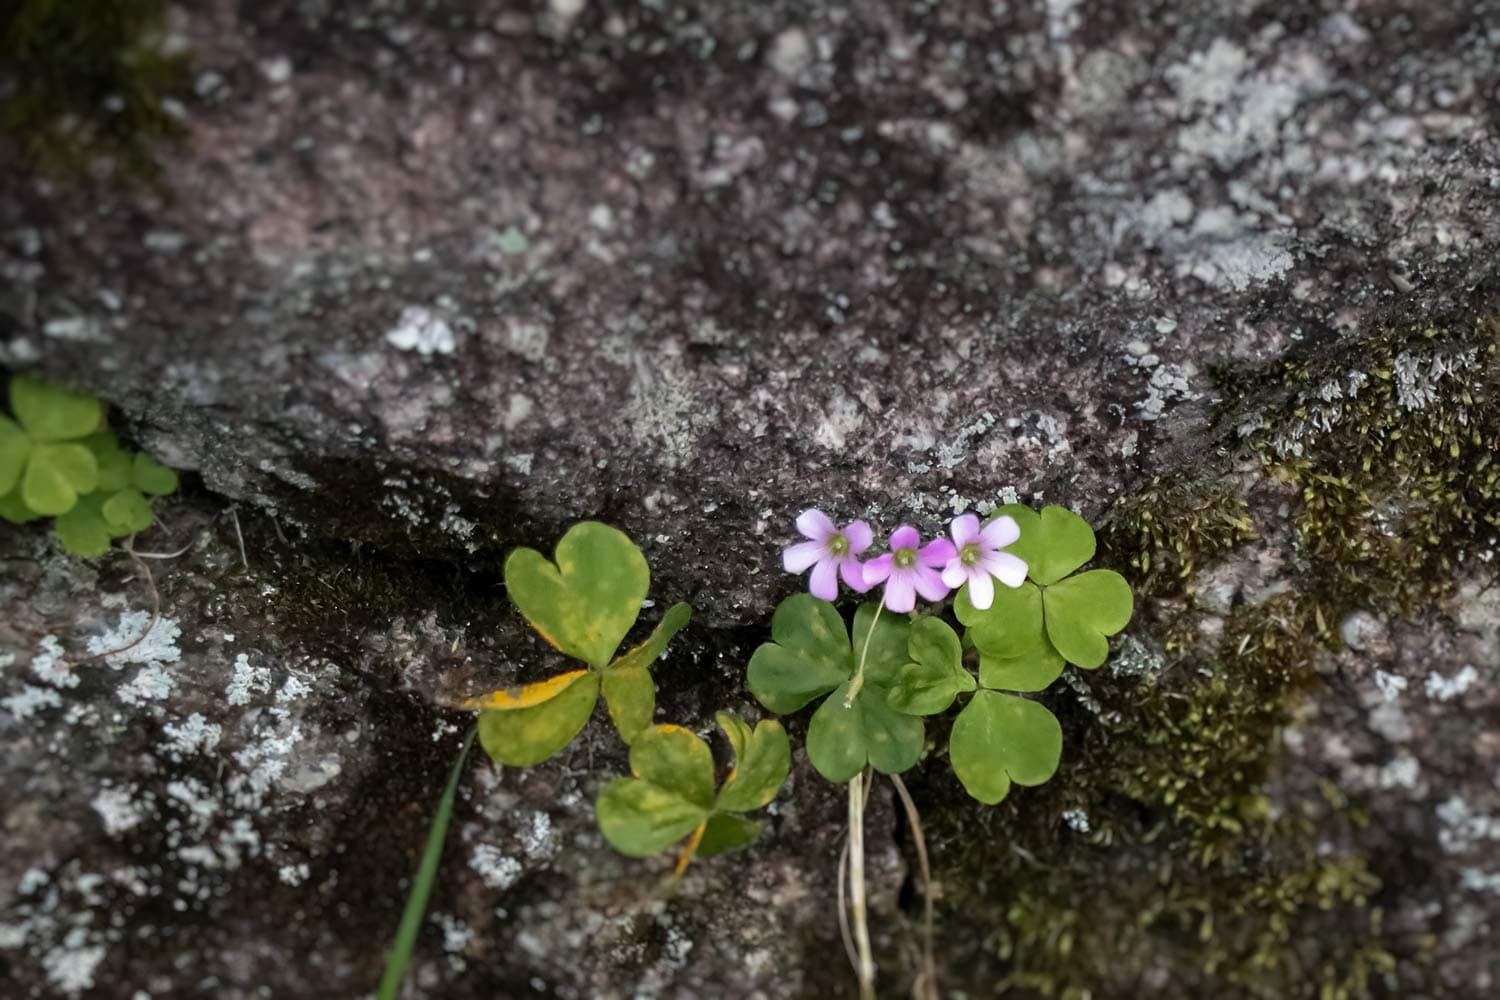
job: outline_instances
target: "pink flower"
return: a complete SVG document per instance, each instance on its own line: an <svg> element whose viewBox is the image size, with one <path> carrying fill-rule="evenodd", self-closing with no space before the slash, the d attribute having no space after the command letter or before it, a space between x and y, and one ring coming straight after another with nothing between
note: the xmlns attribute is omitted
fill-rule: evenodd
<svg viewBox="0 0 1500 1000"><path fill-rule="evenodd" d="M1012 589L1018 587L1025 581L1028 570L1027 564L1017 556L1000 550L1016 541L1020 535L1019 527L1013 517L1002 515L981 527L977 515L965 514L954 519L949 525L955 548L942 573L942 580L948 586L955 589L967 583L970 603L978 610L988 609L994 600L993 577Z"/></svg>
<svg viewBox="0 0 1500 1000"><path fill-rule="evenodd" d="M808 541L792 545L783 551L783 564L786 571L799 574L811 568L809 591L813 596L830 601L837 598L839 575L854 590L862 593L870 589L857 556L870 546L873 536L869 525L861 520L852 521L841 530L821 511L810 509L798 516L796 523L798 530Z"/></svg>
<svg viewBox="0 0 1500 1000"><path fill-rule="evenodd" d="M890 535L890 553L875 558L865 564L865 583L870 587L885 581L884 606L893 612L904 613L914 609L916 593L930 601L939 601L948 595L949 587L944 584L940 570L957 552L952 543L944 539L936 539L923 546L916 528L903 525Z"/></svg>

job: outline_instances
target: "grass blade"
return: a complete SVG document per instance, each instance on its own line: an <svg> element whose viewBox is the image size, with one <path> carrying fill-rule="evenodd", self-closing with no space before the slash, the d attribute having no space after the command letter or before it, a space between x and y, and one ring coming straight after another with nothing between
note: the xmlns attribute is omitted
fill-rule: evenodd
<svg viewBox="0 0 1500 1000"><path fill-rule="evenodd" d="M414 877L413 883L377 993L378 1000L396 1000L425 915L429 898L437 873L462 771L476 734L476 729L471 728L455 761L430 829L426 847Z"/></svg>

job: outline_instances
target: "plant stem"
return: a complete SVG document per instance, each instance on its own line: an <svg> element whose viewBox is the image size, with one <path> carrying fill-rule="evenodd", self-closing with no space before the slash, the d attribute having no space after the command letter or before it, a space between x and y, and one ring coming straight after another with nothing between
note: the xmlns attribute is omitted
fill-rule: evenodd
<svg viewBox="0 0 1500 1000"><path fill-rule="evenodd" d="M913 991L915 997L939 997L933 944L934 934L934 906L930 864L918 811L908 790L899 775L891 774L891 779L901 800L910 825L918 858L924 898L923 973Z"/></svg>
<svg viewBox="0 0 1500 1000"><path fill-rule="evenodd" d="M861 690L864 682L865 665L869 647L884 604L883 600L878 604L865 638L857 668L849 686L844 702L845 709L852 708L854 700Z"/></svg>
<svg viewBox="0 0 1500 1000"><path fill-rule="evenodd" d="M674 887L681 880L693 858L706 831L707 820L696 828L690 837L685 848L681 854L675 867L671 882Z"/></svg>
<svg viewBox="0 0 1500 1000"><path fill-rule="evenodd" d="M437 872L463 768L477 732L477 727L472 727L467 735L453 767L430 828L426 846L413 880L413 884L377 992L377 1000L396 1000L422 924Z"/></svg>
<svg viewBox="0 0 1500 1000"><path fill-rule="evenodd" d="M861 1000L875 1000L875 970L869 934L866 903L864 838L863 819L865 800L865 772L849 781L850 902L853 918L853 931L859 960L856 969L859 985Z"/></svg>

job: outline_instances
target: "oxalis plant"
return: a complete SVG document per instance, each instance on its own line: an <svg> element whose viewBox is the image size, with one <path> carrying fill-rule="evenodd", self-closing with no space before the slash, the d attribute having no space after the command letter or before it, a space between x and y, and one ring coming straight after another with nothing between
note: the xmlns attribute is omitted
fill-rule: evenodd
<svg viewBox="0 0 1500 1000"><path fill-rule="evenodd" d="M1062 752L1062 730L1054 714L1033 697L1059 678L1066 663L1093 670L1109 657L1108 637L1123 629L1133 613L1133 596L1124 578L1110 570L1079 571L1095 556L1095 534L1083 518L1063 507L999 506L984 523L973 513L953 519L949 537L923 542L915 528L903 525L890 536L888 553L861 562L873 533L863 520L839 528L822 512L807 510L796 521L804 540L783 552L787 572L809 572L809 593L791 595L775 610L771 640L755 650L748 667L748 688L761 704L778 715L794 712L821 698L808 723L806 749L810 763L825 779L849 785L850 906L855 920L850 951L863 996L874 997L874 965L864 911L862 817L873 771L889 775L919 831L912 802L898 776L918 762L925 747L924 719L961 705L950 732L946 756L967 794L988 805L1002 802L1014 785L1037 786L1055 774ZM835 605L840 581L859 594L883 587L881 600L862 604L854 612L852 636ZM949 595L960 632L939 616ZM927 615L916 610L919 595L932 609ZM924 975L931 986L929 893L929 957Z"/></svg>
<svg viewBox="0 0 1500 1000"><path fill-rule="evenodd" d="M23 374L9 379L8 396L12 417L0 413L0 518L17 525L52 516L54 531L66 550L81 557L97 557L109 550L112 540L145 531L154 522L153 499L175 492L179 483L175 472L146 453L125 450L106 425L103 405L96 397L62 388Z"/></svg>
<svg viewBox="0 0 1500 1000"><path fill-rule="evenodd" d="M890 535L888 553L863 561L874 535L862 520L840 528L818 510L805 511L796 522L804 540L783 552L784 569L809 573L809 591L787 597L773 614L771 639L754 652L748 666L748 689L773 714L790 714L818 701L807 727L806 754L820 775L849 788L849 835L840 871L853 919L850 949L863 997L874 997L874 968L864 904L863 813L874 773L888 774L911 817L925 873L926 854L913 804L899 776L922 759L926 717L958 709L946 753L962 786L981 803L999 803L1015 785L1041 785L1057 770L1062 750L1062 729L1049 709L1033 698L1061 675L1066 663L1093 670L1109 656L1108 637L1123 629L1132 614L1132 593L1123 578L1109 570L1078 571L1095 555L1094 532L1081 517L1059 506L1005 505L983 522L973 513L953 519L948 537L923 542L915 529L904 525ZM395 998L422 922L464 763L475 736L496 763L531 767L566 748L588 722L602 692L615 730L629 749L631 775L609 780L596 799L596 817L605 839L623 854L644 858L681 845L672 885L694 857L709 857L753 844L761 827L746 816L773 801L790 769L790 745L781 724L771 719L753 726L723 711L715 717L733 752L733 765L721 782L708 743L682 726L654 724L655 688L650 669L692 615L687 603L670 607L645 641L621 653L618 648L646 603L650 578L645 558L626 535L601 523L583 521L563 535L551 560L533 549L516 549L505 562L505 585L516 608L553 648L580 664L541 681L493 692L462 703L479 715L450 773L378 995ZM881 597L855 608L852 631L835 605L840 581L860 595L882 587ZM930 952L931 896L929 891L927 985L936 986ZM949 596L958 628L942 617Z"/></svg>
<svg viewBox="0 0 1500 1000"><path fill-rule="evenodd" d="M781 788L790 769L790 746L782 725L773 719L752 726L724 711L715 717L733 752L733 765L722 782L717 781L713 754L704 739L679 725L654 725L655 685L650 670L692 615L688 603L673 604L642 643L620 653L620 645L638 619L649 592L650 570L639 548L622 532L598 522L581 522L565 532L550 560L534 549L518 548L507 557L503 574L510 599L530 625L558 652L580 664L540 681L488 693L462 703L479 715L450 773L378 992L381 1000L396 998L425 914L464 762L475 738L496 763L524 767L541 763L564 749L588 723L602 692L614 730L628 747L631 774L608 781L596 799L596 817L605 839L625 856L644 857L683 845L672 876L674 885L694 857L710 857L750 845L759 837L760 825L744 816L768 804Z"/></svg>

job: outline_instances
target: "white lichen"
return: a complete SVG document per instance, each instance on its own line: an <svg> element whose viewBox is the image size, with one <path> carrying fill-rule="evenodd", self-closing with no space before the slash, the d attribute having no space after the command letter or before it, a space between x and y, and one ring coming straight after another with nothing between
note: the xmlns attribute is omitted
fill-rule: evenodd
<svg viewBox="0 0 1500 1000"><path fill-rule="evenodd" d="M143 813L136 800L136 790L132 787L112 787L103 789L97 793L91 801L91 805L100 817L107 835L117 836L136 827L144 817Z"/></svg>
<svg viewBox="0 0 1500 1000"><path fill-rule="evenodd" d="M33 676L43 683L60 688L73 688L79 683L79 678L68 666L64 659L64 651L56 635L47 635L40 640L37 650L30 663L30 671Z"/></svg>
<svg viewBox="0 0 1500 1000"><path fill-rule="evenodd" d="M1446 677L1434 671L1428 674L1424 687L1428 697L1438 701L1449 701L1466 693L1478 680L1479 676L1472 664L1465 664L1454 677Z"/></svg>
<svg viewBox="0 0 1500 1000"><path fill-rule="evenodd" d="M17 692L0 700L0 706L18 721L28 720L44 709L61 707L62 701L57 692L49 688L42 688L27 684Z"/></svg>
<svg viewBox="0 0 1500 1000"><path fill-rule="evenodd" d="M414 351L423 356L452 354L456 348L456 339L452 328L446 320L429 308L416 305L404 306L395 326L388 330L385 336L387 343L401 351Z"/></svg>
<svg viewBox="0 0 1500 1000"><path fill-rule="evenodd" d="M272 681L270 668L251 666L248 654L242 653L236 657L230 682L225 690L226 700L230 706L241 706L249 704L255 696L267 693L271 690Z"/></svg>
<svg viewBox="0 0 1500 1000"><path fill-rule="evenodd" d="M176 663L182 658L177 644L181 631L177 622L165 616L158 617L154 624L150 623L153 615L145 611L129 611L122 613L117 628L89 638L87 645L88 650L93 656L107 653L106 662L117 668L133 663Z"/></svg>
<svg viewBox="0 0 1500 1000"><path fill-rule="evenodd" d="M518 859L505 855L497 848L488 844L479 844L474 847L470 855L469 866L478 873L486 886L492 889L501 890L508 889L519 879L523 872L523 867Z"/></svg>
<svg viewBox="0 0 1500 1000"><path fill-rule="evenodd" d="M1385 700L1392 701L1405 691L1409 683L1407 678L1377 669L1374 675L1376 685Z"/></svg>
<svg viewBox="0 0 1500 1000"><path fill-rule="evenodd" d="M175 686L175 675L155 662L143 665L131 681L117 689L116 696L127 705L140 706L153 702L163 701L170 696Z"/></svg>
<svg viewBox="0 0 1500 1000"><path fill-rule="evenodd" d="M164 748L169 757L179 761L190 755L199 753L210 754L216 749L222 736L222 725L212 723L199 713L194 713L180 723L169 723L163 727L169 741Z"/></svg>

